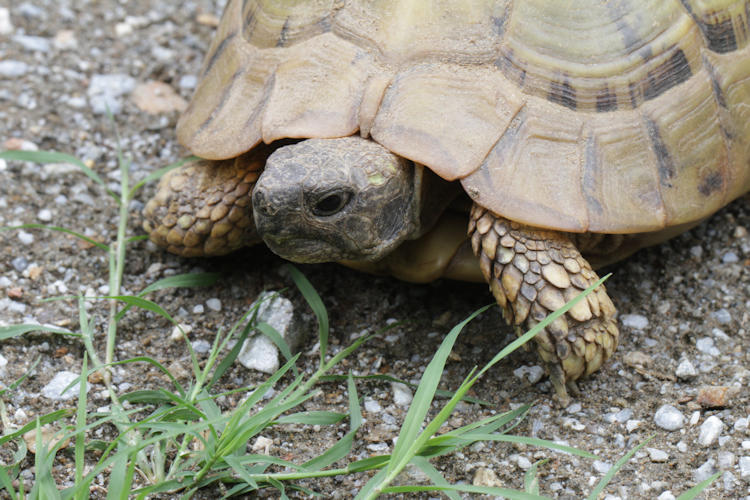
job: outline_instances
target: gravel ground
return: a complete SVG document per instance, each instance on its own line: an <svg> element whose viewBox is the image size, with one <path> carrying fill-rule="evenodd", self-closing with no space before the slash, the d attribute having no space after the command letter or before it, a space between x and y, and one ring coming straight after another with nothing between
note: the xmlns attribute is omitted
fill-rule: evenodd
<svg viewBox="0 0 750 500"><path fill-rule="evenodd" d="M518 433L560 441L596 453L600 458L594 462L524 446L481 444L435 462L449 480L522 488L524 471L539 458L552 457L539 474L542 492L555 498L581 498L620 456L650 435L656 435L647 448L639 452L612 482L606 498L672 498L717 470L723 473L703 498L750 498L749 362L750 354L750 199L746 195L691 231L659 247L644 250L614 269L607 287L622 316L622 339L616 358L580 385L584 393L565 409L550 403L550 383L540 380L535 356L521 352L497 367L475 387L474 395L494 403L490 408L464 404L449 422L454 427L524 403L536 403ZM86 160L115 190L118 177L113 129L103 113L105 99L112 111L126 152L133 160L131 175L136 179L186 154L174 140L174 126L179 109L189 97L222 2L188 1L177 8L161 2L99 0L12 2L0 0L0 144L5 148L35 148L67 152ZM362 275L335 265L300 266L321 295L330 313L334 348L394 320L409 322L359 350L340 370L364 374L389 373L406 380L416 380L450 327L490 300L485 286L441 281L427 286ZM57 232L26 230L0 233L0 326L34 321L77 329L77 312L73 301L42 302L45 298L68 294L107 294L107 264L100 250ZM230 326L263 290L276 290L293 285L279 259L263 248L253 248L219 260L183 260L162 252L149 243L139 242L130 248L124 287L134 293L156 279L195 270L224 272L225 277L212 288L157 292L153 298L192 329L191 339L199 349L220 328ZM28 223L49 223L79 231L101 242L115 238L117 210L104 190L67 165L40 166L0 161L0 226ZM20 426L37 416L75 403L57 399L48 385L53 378L81 370L82 348L77 341L44 334L31 334L1 344L0 382L7 384L25 372L32 361L41 356L41 365L6 402L11 423ZM145 354L163 362L179 377L191 370L185 344L171 339L169 324L149 313L133 311L123 321L116 353L119 359ZM388 451L405 411L404 394L384 383L359 383L366 421L352 458ZM484 363L512 337L494 309L473 322L460 336L441 387L453 389L472 366ZM272 455L304 458L318 454L337 439L346 426L332 429L297 428L269 435ZM116 370L115 382L121 391L165 386L165 381L149 368L133 364ZM350 498L367 478L356 476L304 483L329 497ZM309 408L345 409L345 387L329 383L325 395L312 401ZM225 389L255 383L264 376L237 365L226 378ZM299 293L286 292L304 326L314 332L313 319ZM70 477L72 450L63 450L54 471L63 483ZM131 206L131 232L140 233L138 215L153 186L149 186ZM103 384L90 384L90 409L107 405ZM315 366L314 338L307 338L302 361L308 370ZM33 458L21 476L33 482ZM91 311L105 318L103 305L93 305ZM219 403L228 408L237 402L227 397Z"/></svg>

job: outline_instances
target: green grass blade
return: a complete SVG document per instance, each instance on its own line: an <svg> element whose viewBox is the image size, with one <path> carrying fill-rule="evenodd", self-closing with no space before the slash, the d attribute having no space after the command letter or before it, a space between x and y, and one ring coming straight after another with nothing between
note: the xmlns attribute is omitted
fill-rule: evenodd
<svg viewBox="0 0 750 500"><path fill-rule="evenodd" d="M491 306L486 306L473 313L459 324L453 327L443 341L422 375L418 388L406 416L393 451L391 460L387 469L390 474L398 467L403 467L411 458L408 454L410 449L414 444L422 426L426 415L429 409L441 377L446 362L458 335L470 321Z"/></svg>
<svg viewBox="0 0 750 500"><path fill-rule="evenodd" d="M714 474L683 493L675 500L691 500L695 498L721 475L723 471L719 471Z"/></svg>
<svg viewBox="0 0 750 500"><path fill-rule="evenodd" d="M63 409L61 410L57 410L39 417L35 420L28 423L17 430L7 434L0 436L0 446L16 438L21 437L27 432L36 428L38 421L40 426L43 426L50 423L55 422L73 415L72 411L68 409Z"/></svg>
<svg viewBox="0 0 750 500"><path fill-rule="evenodd" d="M85 464L85 435L87 398L86 383L86 378L82 376L83 383L80 383L75 426L75 446L74 450L75 474L74 485L80 485L82 481ZM81 373L88 374L88 357L84 351ZM87 497L80 490L75 496L77 500L83 500Z"/></svg>
<svg viewBox="0 0 750 500"><path fill-rule="evenodd" d="M167 277L159 280L151 284L138 293L137 297L141 298L149 293L163 289L174 288L187 288L209 286L213 285L221 277L220 273L186 273ZM115 320L119 321L130 308L133 305L128 304L116 314Z"/></svg>
<svg viewBox="0 0 750 500"><path fill-rule="evenodd" d="M12 468L5 466L0 468L0 484L7 493L11 500L18 500L19 496L14 487L13 486L13 481L7 472Z"/></svg>
<svg viewBox="0 0 750 500"><path fill-rule="evenodd" d="M547 458L538 461L534 463L524 475L524 488L527 493L539 494L539 486L538 471L539 467L547 463L551 459Z"/></svg>
<svg viewBox="0 0 750 500"><path fill-rule="evenodd" d="M76 337L80 337L80 335L69 330L42 325L30 324L22 324L18 325L13 325L0 327L0 341L20 336L30 332L44 332L53 333Z"/></svg>
<svg viewBox="0 0 750 500"><path fill-rule="evenodd" d="M417 456L412 459L411 463L417 467L437 486L451 486L448 482L438 470L424 457ZM461 500L461 496L457 492L448 490L442 491L452 500Z"/></svg>
<svg viewBox="0 0 750 500"><path fill-rule="evenodd" d="M109 246L92 239L80 233L62 227L46 225L42 224L30 223L28 224L24 224L13 226L0 227L0 232L5 231L19 229L44 229L68 234L84 241L98 248L107 252L109 251Z"/></svg>
<svg viewBox="0 0 750 500"><path fill-rule="evenodd" d="M346 414L328 411L305 411L283 416L275 420L275 424L290 424L313 425L332 425L337 423L346 418Z"/></svg>
<svg viewBox="0 0 750 500"><path fill-rule="evenodd" d="M26 371L26 372L13 382L6 387L0 390L0 398L7 393L15 391L18 386L32 373L40 362L42 358L41 356L32 362L32 363Z"/></svg>
<svg viewBox="0 0 750 500"><path fill-rule="evenodd" d="M415 485L399 486L384 488L382 493L414 493L432 491L459 491L471 493L476 493L489 495L502 496L510 500L553 500L548 497L504 488L496 487L476 486L465 484L454 484L456 485L438 486L427 486Z"/></svg>
<svg viewBox="0 0 750 500"><path fill-rule="evenodd" d="M329 327L329 321L327 311L319 295L312 285L302 273L297 268L290 264L286 264L284 267L289 273L298 288L314 313L318 321L319 333L321 367L325 362L325 358L327 354Z"/></svg>
<svg viewBox="0 0 750 500"><path fill-rule="evenodd" d="M141 297L151 292L164 289L173 288L187 288L211 286L217 282L221 277L221 273L212 272L208 273L188 273L170 276L159 280L149 285L139 292L137 296Z"/></svg>
<svg viewBox="0 0 750 500"><path fill-rule="evenodd" d="M628 452L616 462L602 478L596 486L591 492L587 498L587 500L597 500L604 489L615 475L636 452L642 448L656 436L652 435Z"/></svg>
<svg viewBox="0 0 750 500"><path fill-rule="evenodd" d="M320 470L332 464L338 460L345 457L352 449L355 435L362 423L362 419L356 387L353 379L351 376L348 381L350 428L349 432L340 439L337 443L320 455L304 464L305 468L311 470Z"/></svg>
<svg viewBox="0 0 750 500"><path fill-rule="evenodd" d="M159 315L170 321L172 324L176 325L177 321L172 318L172 316L156 303L150 300L135 296L127 296L117 295L115 296L105 296L99 298L106 299L111 299L120 301L132 306L138 307L145 310L150 311Z"/></svg>
<svg viewBox="0 0 750 500"><path fill-rule="evenodd" d="M98 184L104 187L110 195L114 197L119 202L119 197L110 191L101 177L78 158L69 154L52 151L32 151L9 150L0 152L0 159L38 163L40 164L61 163L74 165L81 170L81 172Z"/></svg>

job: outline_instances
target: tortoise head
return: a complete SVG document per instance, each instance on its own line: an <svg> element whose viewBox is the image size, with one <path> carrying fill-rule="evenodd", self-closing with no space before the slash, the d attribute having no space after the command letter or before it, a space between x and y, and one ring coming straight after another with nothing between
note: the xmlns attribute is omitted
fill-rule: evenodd
<svg viewBox="0 0 750 500"><path fill-rule="evenodd" d="M271 250L290 261L307 263L347 260L377 260L388 254L402 242L418 231L419 217L418 188L415 184L415 166L376 143L358 136L333 139L311 139L279 148L268 158L266 166L253 191L252 199L255 224L260 235Z"/></svg>

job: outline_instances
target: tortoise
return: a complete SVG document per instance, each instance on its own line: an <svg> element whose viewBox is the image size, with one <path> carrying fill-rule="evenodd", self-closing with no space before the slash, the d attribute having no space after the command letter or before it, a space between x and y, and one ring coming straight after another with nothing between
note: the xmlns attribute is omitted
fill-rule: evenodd
<svg viewBox="0 0 750 500"><path fill-rule="evenodd" d="M486 281L506 320L519 331L533 325L599 279L592 266L615 261L686 230L750 189L750 2L746 0L437 0L377 2L358 0L229 0L205 60L194 96L177 124L178 140L199 158L167 174L144 210L144 226L154 243L183 256L219 255L261 241L281 257L298 262L338 261L355 268L418 282L442 277ZM558 396L564 399L576 380L597 370L615 349L619 338L616 310L602 285L535 337L536 347Z"/></svg>

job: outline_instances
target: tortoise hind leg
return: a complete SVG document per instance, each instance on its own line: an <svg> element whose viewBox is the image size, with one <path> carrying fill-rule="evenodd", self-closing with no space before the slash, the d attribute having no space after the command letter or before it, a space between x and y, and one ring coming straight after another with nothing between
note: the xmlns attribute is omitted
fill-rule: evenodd
<svg viewBox="0 0 750 500"><path fill-rule="evenodd" d="M143 226L152 241L172 253L187 257L224 255L243 246L250 245L261 241L254 226L251 197L253 188L261 172L269 152L260 146L259 152L254 151L233 159L216 161L195 159L165 174L160 181L156 194L146 205L143 211L144 220Z"/></svg>
<svg viewBox="0 0 750 500"><path fill-rule="evenodd" d="M503 312L503 316L520 334L532 327L596 281L598 277L571 241L564 233L533 228L504 219L475 204L470 216L469 231L473 249L479 260L481 270ZM597 370L616 348L619 332L615 321L616 310L602 285L566 313L549 325L534 338L538 352L544 363L558 397L564 402L568 401L567 388L575 388L573 381Z"/></svg>

